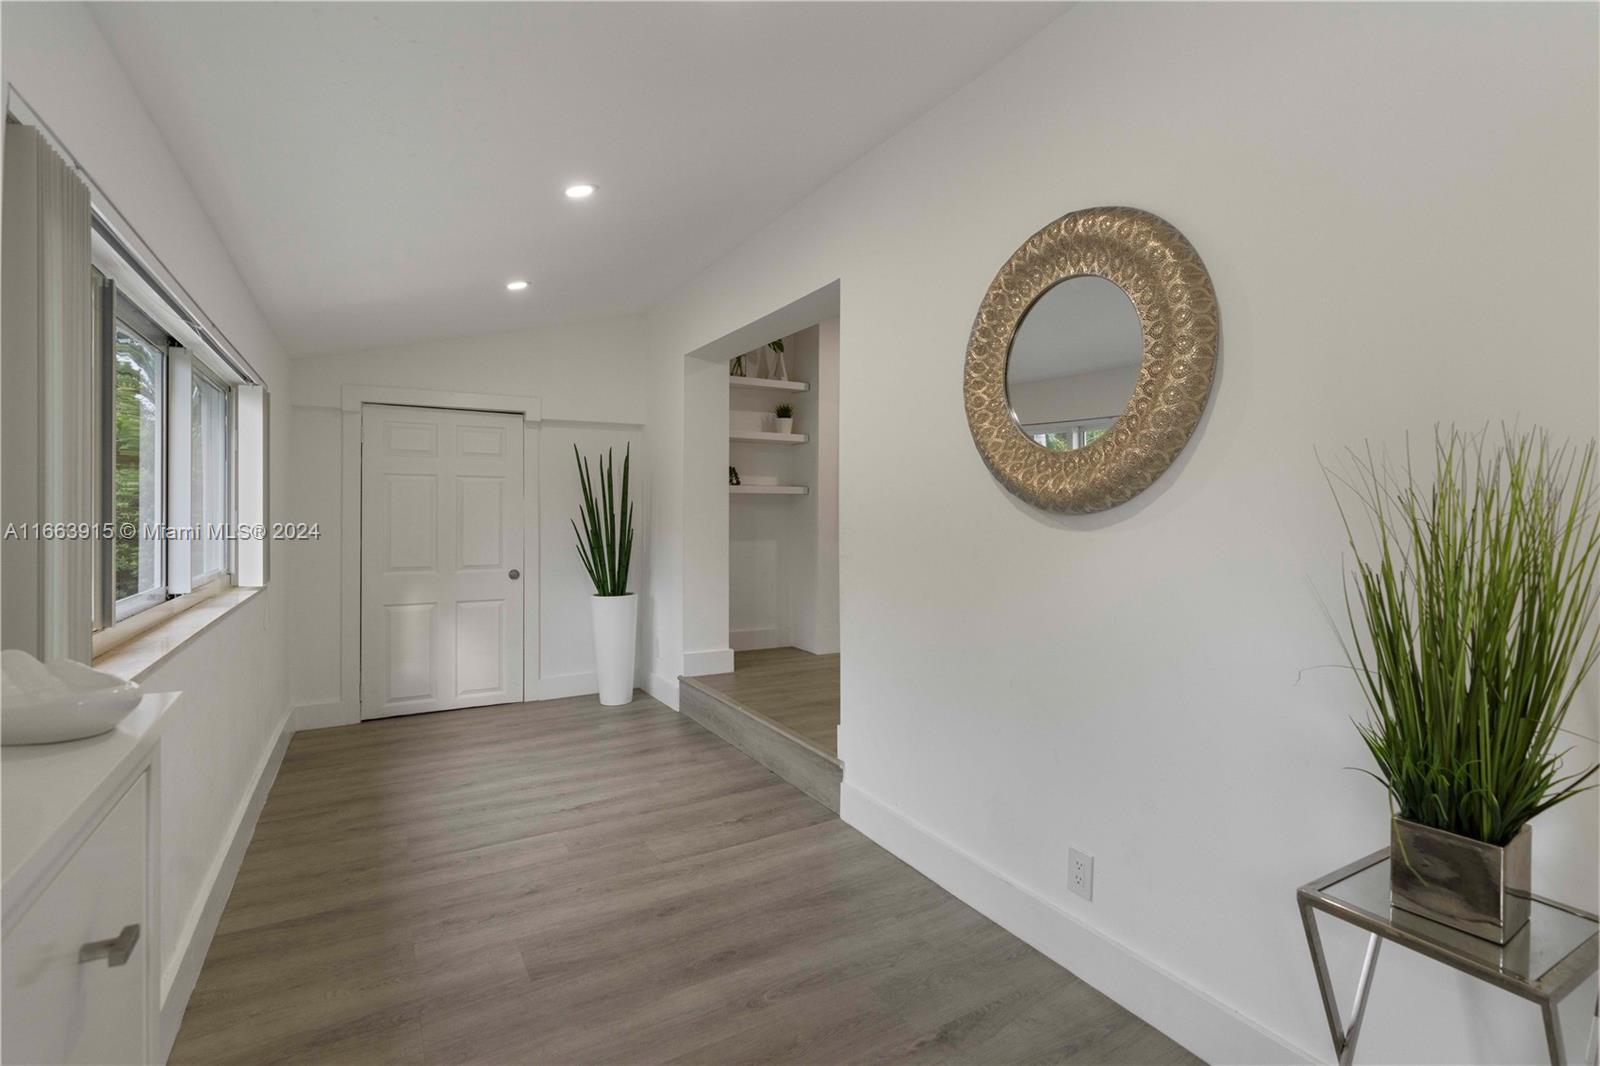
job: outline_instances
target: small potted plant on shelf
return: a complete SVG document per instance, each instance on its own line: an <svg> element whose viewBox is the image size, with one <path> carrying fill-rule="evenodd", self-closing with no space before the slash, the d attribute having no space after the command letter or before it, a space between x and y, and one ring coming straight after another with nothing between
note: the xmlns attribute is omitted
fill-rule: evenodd
<svg viewBox="0 0 1600 1066"><path fill-rule="evenodd" d="M609 449L599 465L600 479L597 487L587 461L573 446L582 490L584 527L580 528L573 522L578 554L595 588L592 604L592 623L600 702L606 706L618 706L632 702L638 597L627 590L634 531L630 484L631 448L626 449L618 500L613 454Z"/></svg>
<svg viewBox="0 0 1600 1066"><path fill-rule="evenodd" d="M775 426L778 433L788 434L793 432L793 409L791 404L782 403L777 405L774 410L774 416Z"/></svg>
<svg viewBox="0 0 1600 1066"><path fill-rule="evenodd" d="M1391 894L1394 907L1504 945L1528 922L1533 817L1587 789L1596 769L1568 766L1568 749L1557 747L1565 715L1600 654L1595 618L1600 542L1596 447L1553 446L1545 432L1505 433L1499 444L1454 431L1436 435L1434 483L1419 485L1408 462L1398 471L1387 462L1352 452L1345 472L1328 471L1336 499L1347 491L1356 506L1338 502L1354 555L1354 592L1345 591L1350 638L1344 647L1370 708L1365 722L1356 724L1391 802ZM1365 517L1371 542L1362 550L1353 519Z"/></svg>

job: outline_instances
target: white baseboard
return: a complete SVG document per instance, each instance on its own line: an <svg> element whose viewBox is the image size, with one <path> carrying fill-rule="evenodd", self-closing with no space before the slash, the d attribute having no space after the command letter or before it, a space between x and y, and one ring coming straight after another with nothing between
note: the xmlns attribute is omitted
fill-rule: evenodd
<svg viewBox="0 0 1600 1066"><path fill-rule="evenodd" d="M358 710L347 708L341 700L330 700L294 707L294 730L300 731L358 724L360 719ZM538 678L528 693L529 701L541 701L595 694L599 691L597 674L592 671ZM675 699L676 681L671 684Z"/></svg>
<svg viewBox="0 0 1600 1066"><path fill-rule="evenodd" d="M676 678L669 678L657 672L652 672L647 679L645 687L647 692L658 701L676 711L680 709L679 700L679 684Z"/></svg>
<svg viewBox="0 0 1600 1066"><path fill-rule="evenodd" d="M730 650L735 651L746 651L788 646L789 642L779 627L765 627L759 628L729 631Z"/></svg>
<svg viewBox="0 0 1600 1066"><path fill-rule="evenodd" d="M347 708L343 701L335 699L295 707L293 713L293 731L301 731L355 724L359 723L359 709Z"/></svg>
<svg viewBox="0 0 1600 1066"><path fill-rule="evenodd" d="M854 786L847 779L841 789L841 816L843 820L968 904L1209 1063L1258 1064L1316 1063L1322 1060L1257 1023L1124 944L1105 935L1036 892L1009 879L1006 875Z"/></svg>
<svg viewBox="0 0 1600 1066"><path fill-rule="evenodd" d="M692 652L684 652L682 676L698 676L732 672L734 668L734 655L732 647Z"/></svg>
<svg viewBox="0 0 1600 1066"><path fill-rule="evenodd" d="M258 767L252 788L246 793L234 815L229 833L207 873L206 888L188 915L177 938L177 950L163 977L159 1026L159 1062L165 1063L170 1055L189 1000L259 816L296 726L297 709L286 712Z"/></svg>
<svg viewBox="0 0 1600 1066"><path fill-rule="evenodd" d="M593 671L540 677L533 689L537 694L531 698L538 700L551 700L598 693L599 689L597 673Z"/></svg>

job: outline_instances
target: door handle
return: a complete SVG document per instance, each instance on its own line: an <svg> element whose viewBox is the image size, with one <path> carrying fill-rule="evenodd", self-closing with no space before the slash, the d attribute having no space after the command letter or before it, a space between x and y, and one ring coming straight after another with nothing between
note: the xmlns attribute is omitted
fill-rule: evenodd
<svg viewBox="0 0 1600 1066"><path fill-rule="evenodd" d="M78 959L80 964L95 961L102 958L106 959L108 967L117 967L125 964L129 959L140 937L140 924L131 924L124 927L116 938L87 943L80 947Z"/></svg>
<svg viewBox="0 0 1600 1066"><path fill-rule="evenodd" d="M519 569L511 569L508 575L510 579L515 580L519 579L521 575Z"/></svg>

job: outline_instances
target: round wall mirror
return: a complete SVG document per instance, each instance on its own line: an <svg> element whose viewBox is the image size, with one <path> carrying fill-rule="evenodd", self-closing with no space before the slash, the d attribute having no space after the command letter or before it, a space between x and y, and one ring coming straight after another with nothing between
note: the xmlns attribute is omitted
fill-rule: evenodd
<svg viewBox="0 0 1600 1066"><path fill-rule="evenodd" d="M1124 290L1105 278L1091 275L1067 278L1045 292L1026 313L1016 331L1007 363L1006 388L1010 413L1023 433L1038 445L1058 452L1086 447L1113 427L1133 395L1143 357L1143 333L1137 310Z"/></svg>
<svg viewBox="0 0 1600 1066"><path fill-rule="evenodd" d="M1089 513L1114 507L1143 491L1174 463L1199 421L1211 387L1220 333L1215 294L1203 261L1181 233L1158 216L1129 207L1102 207L1067 214L1029 237L995 276L979 307L969 340L964 375L965 406L972 437L983 460L1003 487L1035 506L1058 512Z"/></svg>

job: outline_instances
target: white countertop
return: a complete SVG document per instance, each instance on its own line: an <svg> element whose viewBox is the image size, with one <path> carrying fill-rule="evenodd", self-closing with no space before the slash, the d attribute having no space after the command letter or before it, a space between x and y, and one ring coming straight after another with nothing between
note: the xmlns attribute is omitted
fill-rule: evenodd
<svg viewBox="0 0 1600 1066"><path fill-rule="evenodd" d="M150 756L179 693L147 693L114 730L96 737L53 744L0 747L0 866L6 924L11 920L13 905L74 839L86 819L94 815Z"/></svg>

